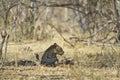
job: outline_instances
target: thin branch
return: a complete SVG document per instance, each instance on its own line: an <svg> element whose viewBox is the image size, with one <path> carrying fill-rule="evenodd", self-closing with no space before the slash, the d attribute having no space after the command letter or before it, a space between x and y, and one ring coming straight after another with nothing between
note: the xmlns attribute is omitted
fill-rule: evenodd
<svg viewBox="0 0 120 80"><path fill-rule="evenodd" d="M63 40L69 44L70 44L70 46L74 47L74 45L72 44L62 36L62 35L56 28L53 24L49 23L46 24L48 24L57 31L57 32L63 39Z"/></svg>
<svg viewBox="0 0 120 80"><path fill-rule="evenodd" d="M101 27L100 28L89 36L88 38L89 38L93 37L101 31L109 25L107 24L114 23L116 21L114 20L110 20L105 23L97 26Z"/></svg>

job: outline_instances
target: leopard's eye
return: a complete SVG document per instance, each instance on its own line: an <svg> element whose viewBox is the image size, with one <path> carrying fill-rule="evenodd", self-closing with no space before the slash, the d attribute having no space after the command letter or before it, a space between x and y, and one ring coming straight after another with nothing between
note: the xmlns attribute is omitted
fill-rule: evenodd
<svg viewBox="0 0 120 80"><path fill-rule="evenodd" d="M60 51L62 51L62 48L60 48Z"/></svg>
<svg viewBox="0 0 120 80"><path fill-rule="evenodd" d="M59 51L62 51L62 48L59 48Z"/></svg>

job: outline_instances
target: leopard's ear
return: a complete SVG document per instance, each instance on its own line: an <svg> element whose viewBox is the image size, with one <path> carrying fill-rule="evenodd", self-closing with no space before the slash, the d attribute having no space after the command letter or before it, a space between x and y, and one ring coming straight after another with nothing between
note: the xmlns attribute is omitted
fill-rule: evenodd
<svg viewBox="0 0 120 80"><path fill-rule="evenodd" d="M57 43L54 43L54 46L57 46Z"/></svg>

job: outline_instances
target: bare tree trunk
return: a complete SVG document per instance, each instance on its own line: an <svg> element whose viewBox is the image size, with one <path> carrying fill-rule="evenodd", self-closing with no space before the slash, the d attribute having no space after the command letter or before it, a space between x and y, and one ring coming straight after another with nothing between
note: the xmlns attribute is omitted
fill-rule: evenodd
<svg viewBox="0 0 120 80"><path fill-rule="evenodd" d="M0 48L0 56L2 60L2 56L3 52L2 51L4 43L6 42L5 53L4 59L5 61L7 50L6 52L7 48L8 41L9 35L7 33L8 19L9 13L11 9L17 5L19 4L17 4L18 0L13 0L10 4L6 2L8 1L6 1L2 0L3 12L4 13L2 17L4 22L3 31L1 34L2 38L2 40ZM7 5L6 6L6 4L7 4Z"/></svg>
<svg viewBox="0 0 120 80"><path fill-rule="evenodd" d="M0 45L0 59L2 59L2 51L5 40L6 34L6 32L4 31L1 32L2 41Z"/></svg>
<svg viewBox="0 0 120 80"><path fill-rule="evenodd" d="M6 61L6 59L7 49L9 36L8 34L6 37L5 49L4 57L4 61Z"/></svg>

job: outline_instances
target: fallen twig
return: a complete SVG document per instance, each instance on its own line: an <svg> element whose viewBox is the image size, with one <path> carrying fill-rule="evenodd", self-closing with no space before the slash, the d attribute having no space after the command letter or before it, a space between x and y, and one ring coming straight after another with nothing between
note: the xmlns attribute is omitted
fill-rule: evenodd
<svg viewBox="0 0 120 80"><path fill-rule="evenodd" d="M77 37L72 37L69 39L73 40L71 39L75 39L75 40L80 42L93 44L99 46L110 46L108 47L115 46L120 46L120 43L115 43L117 44L113 43L109 43L99 42L93 41L86 39L81 39Z"/></svg>

